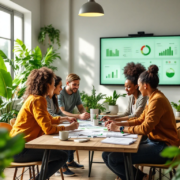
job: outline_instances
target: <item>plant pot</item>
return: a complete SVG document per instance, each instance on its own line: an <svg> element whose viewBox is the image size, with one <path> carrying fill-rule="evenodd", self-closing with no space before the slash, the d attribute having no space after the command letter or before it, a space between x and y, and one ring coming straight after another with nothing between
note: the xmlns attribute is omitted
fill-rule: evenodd
<svg viewBox="0 0 180 180"><path fill-rule="evenodd" d="M93 119L95 114L99 114L99 109L90 109L90 116L92 123L93 121Z"/></svg>
<svg viewBox="0 0 180 180"><path fill-rule="evenodd" d="M98 126L99 122L99 120L97 119L93 119L93 124L94 126Z"/></svg>
<svg viewBox="0 0 180 180"><path fill-rule="evenodd" d="M117 115L118 111L118 105L109 105L109 108L110 114L114 114Z"/></svg>
<svg viewBox="0 0 180 180"><path fill-rule="evenodd" d="M180 112L175 112L175 117L180 117Z"/></svg>

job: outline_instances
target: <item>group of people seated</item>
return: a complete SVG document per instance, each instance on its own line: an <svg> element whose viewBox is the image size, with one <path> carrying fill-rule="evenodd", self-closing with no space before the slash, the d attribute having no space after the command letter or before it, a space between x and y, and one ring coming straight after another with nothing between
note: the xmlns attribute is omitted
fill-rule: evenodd
<svg viewBox="0 0 180 180"><path fill-rule="evenodd" d="M167 159L160 156L160 152L167 146L179 146L179 140L177 134L175 118L171 105L165 95L157 89L159 81L158 72L158 68L156 65L152 65L146 70L144 66L138 63L128 63L124 68L124 74L126 78L125 85L125 89L129 98L128 106L124 114L114 117L108 116L104 116L101 120L105 121L105 125L109 131L115 131L121 133L139 134L143 135L143 139L140 144L138 152L132 154L132 164L148 163L159 164L165 163ZM10 133L12 137L19 133L24 133L25 142L28 142L44 134L54 134L64 130L72 130L77 129L79 125L77 119L85 120L90 118L90 114L86 112L86 111L82 104L79 91L80 77L75 74L69 74L66 79L66 86L62 89L62 79L54 74L52 70L45 67L33 70L28 77L26 91L24 95L24 103L18 115L15 123ZM54 174L58 174L60 168L63 168L63 174L67 176L73 176L76 174L68 168L84 168L84 166L79 164L74 161L74 151L68 150L51 150L46 177L47 179ZM108 168L123 180L126 180L123 158L123 154L115 152L103 152L102 157ZM22 152L14 156L14 162L21 162L42 161L44 150L40 149L29 149L25 148ZM142 180L148 179L148 175L139 170L137 179ZM65 121L71 122L69 126L60 126L58 125ZM79 109L80 114L73 114L73 110L75 106ZM137 170L133 165L134 175L135 176ZM36 178L38 180L38 174Z"/></svg>

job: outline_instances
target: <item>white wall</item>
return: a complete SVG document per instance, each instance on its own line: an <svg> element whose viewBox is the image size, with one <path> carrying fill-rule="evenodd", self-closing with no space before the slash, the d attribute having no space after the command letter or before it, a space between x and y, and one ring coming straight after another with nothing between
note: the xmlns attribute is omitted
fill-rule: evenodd
<svg viewBox="0 0 180 180"><path fill-rule="evenodd" d="M59 50L57 51L59 52L62 59L60 60L56 60L54 64L54 65L58 67L58 71L54 72L57 73L55 74L61 76L63 80L63 84L65 83L65 79L68 74L70 54L70 28L69 29L70 25L69 26L70 19L69 15L70 13L69 11L70 7L69 0L42 0L42 5L41 3L42 8L41 17L41 26L46 26L52 24L54 28L58 29L61 31L60 36L60 40L61 46ZM46 42L46 45L43 47L44 51L48 47ZM52 46L56 49L58 49L58 46L56 45Z"/></svg>

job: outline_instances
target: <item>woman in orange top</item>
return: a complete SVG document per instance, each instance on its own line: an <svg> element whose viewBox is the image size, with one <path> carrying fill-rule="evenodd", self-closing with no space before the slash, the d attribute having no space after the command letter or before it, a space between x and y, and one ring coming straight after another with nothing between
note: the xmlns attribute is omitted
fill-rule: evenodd
<svg viewBox="0 0 180 180"><path fill-rule="evenodd" d="M47 106L46 95L51 94L53 95L55 79L55 76L52 70L44 67L42 68L33 70L28 77L27 82L27 86L25 94L25 101L19 113L13 128L10 133L12 137L19 133L23 133L26 142L30 141L44 134L52 134L59 133L59 131L68 130L73 130L78 128L78 123L74 122L66 127L56 125L60 123L60 116L56 117L52 117L47 110ZM46 179L50 177L66 163L67 159L67 153L60 150L52 150L50 154ZM29 149L25 148L22 152L14 157L14 162L21 162L42 161L44 150L40 149Z"/></svg>
<svg viewBox="0 0 180 180"><path fill-rule="evenodd" d="M138 81L139 90L143 96L149 96L149 102L145 109L139 118L134 118L127 122L116 123L111 120L105 123L108 130L128 133L146 135L148 136L147 140L142 142L140 145L137 153L132 153L132 163L135 164L147 163L156 164L163 164L168 160L160 156L161 151L168 146L179 146L179 141L176 128L176 123L173 111L171 106L168 100L163 93L158 90L157 87L159 82L158 71L158 67L155 65L151 65L148 70L142 73L139 78ZM116 174L123 180L126 179L124 166L123 153L114 153L104 152L102 156L107 166ZM145 180L149 177L138 169L138 175L137 179L141 180L141 179ZM137 169L133 166L134 176L135 176Z"/></svg>

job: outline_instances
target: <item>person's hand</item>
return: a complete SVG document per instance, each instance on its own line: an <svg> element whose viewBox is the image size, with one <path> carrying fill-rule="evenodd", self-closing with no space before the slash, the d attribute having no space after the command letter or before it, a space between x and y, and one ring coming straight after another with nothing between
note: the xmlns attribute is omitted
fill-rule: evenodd
<svg viewBox="0 0 180 180"><path fill-rule="evenodd" d="M100 121L107 121L111 118L109 116L105 116L101 118Z"/></svg>
<svg viewBox="0 0 180 180"><path fill-rule="evenodd" d="M77 122L77 119L74 117L67 117L67 121L71 123L76 122Z"/></svg>
<svg viewBox="0 0 180 180"><path fill-rule="evenodd" d="M119 126L118 126L114 123L110 123L112 124L109 124L106 126L109 132L110 131L119 131Z"/></svg>
<svg viewBox="0 0 180 180"><path fill-rule="evenodd" d="M65 127L65 130L71 130L78 129L79 125L80 124L76 122L72 122L69 126Z"/></svg>
<svg viewBox="0 0 180 180"><path fill-rule="evenodd" d="M107 127L107 125L113 123L113 120L109 120L105 122L105 127Z"/></svg>
<svg viewBox="0 0 180 180"><path fill-rule="evenodd" d="M83 113L79 115L79 119L85 120L90 118L90 114L86 112Z"/></svg>

